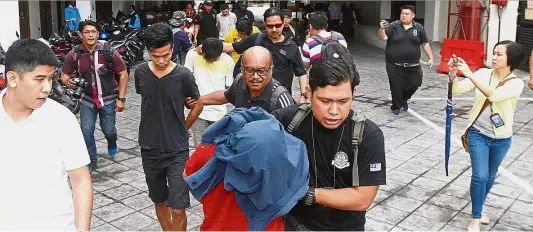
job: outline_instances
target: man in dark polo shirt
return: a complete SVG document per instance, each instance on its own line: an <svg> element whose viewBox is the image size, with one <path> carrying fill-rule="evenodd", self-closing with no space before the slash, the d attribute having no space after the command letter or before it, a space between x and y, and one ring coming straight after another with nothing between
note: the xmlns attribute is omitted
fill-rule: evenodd
<svg viewBox="0 0 533 232"><path fill-rule="evenodd" d="M421 53L419 45L423 45L425 51L429 57L430 71L434 63L432 51L425 31L422 25L413 21L415 14L415 6L407 5L401 8L401 19L393 22L389 26L386 21L382 21L378 33L378 38L387 42L385 50L386 60L386 68L389 80L392 99L391 111L397 116L400 112L400 108L408 110L408 101L421 85L423 74L420 64Z"/></svg>
<svg viewBox="0 0 533 232"><path fill-rule="evenodd" d="M201 45L205 39L210 37L217 38L219 37L218 30L216 24L216 12L212 9L213 5L211 1L205 1L203 5L204 10L195 17L195 25L194 36L195 40L194 42L195 46Z"/></svg>
<svg viewBox="0 0 533 232"><path fill-rule="evenodd" d="M260 107L269 112L295 104L293 99L290 94L279 82L272 78L272 62L270 53L267 49L257 46L249 49L243 54L242 73L233 83L231 87L225 91L218 91L201 97L204 105L221 105L229 102L237 108L243 107L245 108Z"/></svg>
<svg viewBox="0 0 533 232"><path fill-rule="evenodd" d="M203 107L200 99L185 119L184 112L184 104L185 98L199 99L199 91L193 75L188 69L171 61L173 41L173 36L171 27L165 23L157 23L147 28L144 36L146 47L150 55L151 61L138 66L135 71L135 92L141 95L141 116L139 128L139 140L143 169L145 173L149 196L155 204L155 209L160 225L164 231L185 231L187 222L185 209L190 207L189 194L182 175L186 162L189 157L188 131L198 117Z"/></svg>
<svg viewBox="0 0 533 232"><path fill-rule="evenodd" d="M291 94L292 92L292 84L294 75L299 76L300 92L300 102L306 101L304 94L308 82L305 68L302 61L298 46L296 44L292 39L283 35L283 21L284 17L279 9L275 8L265 10L264 17L266 28L266 33L261 33L253 34L238 42L232 43L224 43L223 52L236 52L240 54L254 46L261 46L271 51L274 67L272 71L273 78L280 82Z"/></svg>

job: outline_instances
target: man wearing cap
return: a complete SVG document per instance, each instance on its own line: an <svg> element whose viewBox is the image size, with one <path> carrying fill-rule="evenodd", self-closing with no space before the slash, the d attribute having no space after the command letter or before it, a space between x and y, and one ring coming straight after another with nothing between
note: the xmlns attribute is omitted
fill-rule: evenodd
<svg viewBox="0 0 533 232"><path fill-rule="evenodd" d="M243 19L247 19L251 21L255 26L255 22L254 15L251 11L247 10L248 6L248 4L246 1L243 1L239 2L239 8L234 10L235 15L236 15L238 20Z"/></svg>
<svg viewBox="0 0 533 232"><path fill-rule="evenodd" d="M235 27L237 20L237 16L233 13L229 11L229 6L226 4L221 4L221 12L217 15L216 20L217 29L219 30L219 39L223 41L224 41L227 34Z"/></svg>
<svg viewBox="0 0 533 232"><path fill-rule="evenodd" d="M198 14L195 18L195 25L194 44L197 46L202 44L205 39L211 37L216 38L220 37L218 31L216 24L216 13L213 9L213 3L210 1L205 1L203 4L203 11Z"/></svg>
<svg viewBox="0 0 533 232"><path fill-rule="evenodd" d="M173 43L173 47L172 60L176 63L181 63L181 57L182 56L178 56L182 50L188 50L194 47L190 40L187 32L184 31L186 25L185 20L186 22L186 15L184 11L174 11L172 19L168 23L173 27L172 31L174 36ZM180 57L179 62L175 58Z"/></svg>
<svg viewBox="0 0 533 232"><path fill-rule="evenodd" d="M292 13L291 11L287 9L284 9L280 11L284 16L284 25L283 32L284 36L285 36L291 39L296 43L298 47L301 47L302 45L297 32L291 24L292 20Z"/></svg>

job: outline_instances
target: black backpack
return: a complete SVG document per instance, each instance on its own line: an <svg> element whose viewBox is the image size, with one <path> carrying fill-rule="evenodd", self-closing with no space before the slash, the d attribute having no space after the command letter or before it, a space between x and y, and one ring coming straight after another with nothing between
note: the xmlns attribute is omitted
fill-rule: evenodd
<svg viewBox="0 0 533 232"><path fill-rule="evenodd" d="M354 158L354 162L352 165L352 186L356 187L360 185L358 165L358 155L359 147L363 141L363 136L364 126L366 121L366 117L360 112L354 112L351 118L346 120L351 120L354 122L353 126L352 149ZM305 103L301 104L287 127L287 132L292 135L294 131L296 131L302 122L312 111L310 104Z"/></svg>
<svg viewBox="0 0 533 232"><path fill-rule="evenodd" d="M356 72L353 74L354 78L353 80L356 86L359 84L360 77L357 71L355 61L347 47L339 43L338 38L339 33L331 31L331 39L326 40L319 35L315 35L311 37L317 41L322 44L321 51L321 56L320 60L337 59L342 59L348 63L353 65L352 72Z"/></svg>

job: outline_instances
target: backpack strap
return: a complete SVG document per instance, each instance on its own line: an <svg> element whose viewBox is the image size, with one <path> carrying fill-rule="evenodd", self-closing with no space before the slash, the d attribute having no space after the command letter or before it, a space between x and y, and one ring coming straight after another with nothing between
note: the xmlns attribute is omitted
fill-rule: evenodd
<svg viewBox="0 0 533 232"><path fill-rule="evenodd" d="M286 91L281 84L275 88L272 94L270 101L270 112L274 111L276 109L277 103L281 95Z"/></svg>
<svg viewBox="0 0 533 232"><path fill-rule="evenodd" d="M314 39L317 41L321 44L325 44L327 42L324 38L317 34L318 35L314 35L310 37Z"/></svg>
<svg viewBox="0 0 533 232"><path fill-rule="evenodd" d="M353 130L352 145L354 160L352 174L352 186L356 187L360 185L358 169L358 149L360 144L361 144L363 137L364 126L366 119L366 118L362 113L354 112L351 118L354 122Z"/></svg>
<svg viewBox="0 0 533 232"><path fill-rule="evenodd" d="M290 122L287 128L288 133L291 134L295 131L306 117L311 111L311 105L307 103L303 103L305 104L301 104L293 117Z"/></svg>
<svg viewBox="0 0 533 232"><path fill-rule="evenodd" d="M79 57L81 54L81 52L79 48L79 45L78 45L73 48L74 51L73 56L73 73L71 77L79 77Z"/></svg>
<svg viewBox="0 0 533 232"><path fill-rule="evenodd" d="M338 39L338 33L334 31L331 31L331 40L333 40L337 41Z"/></svg>
<svg viewBox="0 0 533 232"><path fill-rule="evenodd" d="M103 53L104 58L106 61L107 67L111 72L113 71L112 66L112 60L113 52L112 48L109 44L105 43L104 46L102 53Z"/></svg>
<svg viewBox="0 0 533 232"><path fill-rule="evenodd" d="M263 35L262 33L256 33L259 35L255 38L254 42L254 46L261 46L262 39Z"/></svg>

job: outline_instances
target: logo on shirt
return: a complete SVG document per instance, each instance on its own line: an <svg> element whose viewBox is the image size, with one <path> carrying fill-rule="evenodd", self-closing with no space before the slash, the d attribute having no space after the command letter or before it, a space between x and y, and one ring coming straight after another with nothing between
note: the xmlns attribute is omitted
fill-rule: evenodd
<svg viewBox="0 0 533 232"><path fill-rule="evenodd" d="M280 49L279 52L285 56L287 55L287 53L284 49Z"/></svg>
<svg viewBox="0 0 533 232"><path fill-rule="evenodd" d="M414 29L413 31L413 35L416 36L417 36L418 32L417 29Z"/></svg>
<svg viewBox="0 0 533 232"><path fill-rule="evenodd" d="M336 153L333 162L332 160L332 165L339 169L343 169L350 166L348 159L348 157L346 153L342 151L340 151Z"/></svg>
<svg viewBox="0 0 533 232"><path fill-rule="evenodd" d="M370 164L370 171L373 172L381 171L381 163L374 163Z"/></svg>

